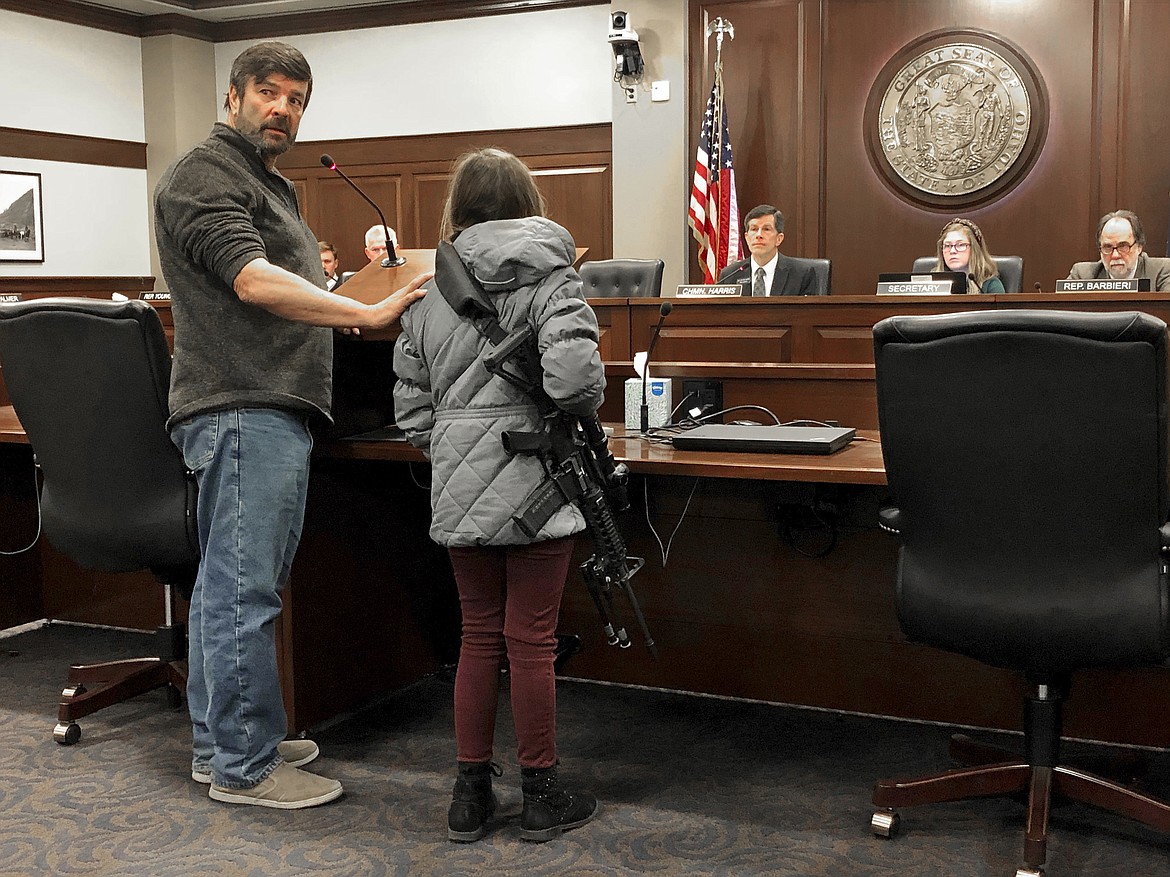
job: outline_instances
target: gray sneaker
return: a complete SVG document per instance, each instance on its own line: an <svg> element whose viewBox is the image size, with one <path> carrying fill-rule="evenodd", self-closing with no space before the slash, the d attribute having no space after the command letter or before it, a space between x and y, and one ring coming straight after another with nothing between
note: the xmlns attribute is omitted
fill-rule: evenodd
<svg viewBox="0 0 1170 877"><path fill-rule="evenodd" d="M311 762L318 757L320 751L318 746L314 741L301 739L282 740L278 745L278 750L284 762L294 767L301 767ZM209 766L192 767L191 778L198 783L207 784L212 784L212 774Z"/></svg>
<svg viewBox="0 0 1170 877"><path fill-rule="evenodd" d="M341 782L314 775L283 762L264 780L256 786L242 789L227 789L212 784L209 790L209 798L222 802L255 805L279 809L300 809L320 805L336 799L343 793Z"/></svg>

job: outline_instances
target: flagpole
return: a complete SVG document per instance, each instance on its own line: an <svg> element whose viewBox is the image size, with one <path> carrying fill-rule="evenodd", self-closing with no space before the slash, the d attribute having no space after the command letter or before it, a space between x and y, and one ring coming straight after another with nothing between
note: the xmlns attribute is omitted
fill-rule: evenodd
<svg viewBox="0 0 1170 877"><path fill-rule="evenodd" d="M739 258L740 246L730 139L728 134L723 95L722 67L722 45L724 37L734 38L734 27L724 18L717 18L706 25L706 38L717 36L714 79L701 126L688 212L688 224L698 245L699 264L703 271L705 283L714 283L728 262L728 242L735 241L735 259Z"/></svg>
<svg viewBox="0 0 1170 877"><path fill-rule="evenodd" d="M734 40L734 25L723 17L718 17L708 23L706 30L706 38L716 35L716 58L714 68L715 89L717 94L713 126L713 130L719 138L722 146L722 134L724 119L724 101L722 52L724 36ZM720 211L720 222L714 227L714 250L716 254L716 275L718 274L720 255L724 252L725 242L720 234L722 222L722 212Z"/></svg>
<svg viewBox="0 0 1170 877"><path fill-rule="evenodd" d="M706 35L708 39L714 34L716 34L716 60L715 67L716 75L720 77L722 70L722 64L721 55L724 36L727 35L730 39L734 40L734 27L730 22L720 16L707 24Z"/></svg>

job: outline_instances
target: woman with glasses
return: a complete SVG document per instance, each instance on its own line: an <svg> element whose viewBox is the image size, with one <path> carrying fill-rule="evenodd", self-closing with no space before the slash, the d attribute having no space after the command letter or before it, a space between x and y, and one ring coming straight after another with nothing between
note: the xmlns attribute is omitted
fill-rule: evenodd
<svg viewBox="0 0 1170 877"><path fill-rule="evenodd" d="M937 243L937 262L933 270L967 273L968 279L968 289L969 293L1002 294L1006 291L998 275L996 265L989 252L980 229L975 223L967 219L955 218L948 222L943 228Z"/></svg>
<svg viewBox="0 0 1170 877"><path fill-rule="evenodd" d="M1153 291L1170 291L1170 259L1148 256L1144 251L1146 240L1144 229L1140 220L1133 212L1126 210L1117 210L1103 216L1097 225L1097 238L1101 260L1094 262L1076 262L1067 277L1071 280L1109 279L1115 280L1136 279L1150 279Z"/></svg>

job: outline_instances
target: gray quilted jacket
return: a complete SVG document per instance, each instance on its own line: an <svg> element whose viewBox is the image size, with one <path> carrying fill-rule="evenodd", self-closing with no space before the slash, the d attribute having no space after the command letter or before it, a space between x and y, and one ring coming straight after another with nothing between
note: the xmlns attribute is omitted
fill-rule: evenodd
<svg viewBox="0 0 1170 877"><path fill-rule="evenodd" d="M533 541L511 519L546 476L540 462L531 456L507 457L500 438L506 430L539 431L542 426L535 407L524 392L487 372L481 361L488 344L471 323L457 316L432 282L426 296L405 312L394 356L396 421L413 445L423 450L432 462L430 537L444 546L513 545L566 536L581 531L585 524L577 508L568 504L555 513ZM527 322L537 335L546 392L561 408L578 415L594 414L602 401L606 378L597 346L598 328L595 314L583 298L581 277L573 270L574 242L567 231L549 219L535 217L479 223L461 233L454 243L455 249L492 298L500 325L509 332Z"/></svg>

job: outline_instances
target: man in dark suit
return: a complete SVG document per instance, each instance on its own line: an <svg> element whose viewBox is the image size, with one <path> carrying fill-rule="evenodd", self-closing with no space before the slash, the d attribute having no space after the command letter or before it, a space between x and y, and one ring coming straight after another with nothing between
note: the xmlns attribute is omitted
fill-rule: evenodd
<svg viewBox="0 0 1170 877"><path fill-rule="evenodd" d="M340 273L340 261L337 255L335 247L328 241L318 239L318 243L322 265L325 276L327 290L331 291L343 283L346 278Z"/></svg>
<svg viewBox="0 0 1170 877"><path fill-rule="evenodd" d="M1107 214L1098 222L1097 235L1101 259L1095 262L1078 262L1073 265L1068 278L1075 280L1098 279L1150 279L1152 291L1170 291L1170 258L1149 257L1144 251L1146 240L1144 229L1139 219L1132 211L1119 210Z"/></svg>
<svg viewBox="0 0 1170 877"><path fill-rule="evenodd" d="M747 259L728 265L719 276L719 283L745 283L751 286L753 296L815 295L817 291L815 272L811 266L800 263L779 253L779 247L783 240L784 217L777 208L766 204L755 207L745 216L745 237L751 256Z"/></svg>

